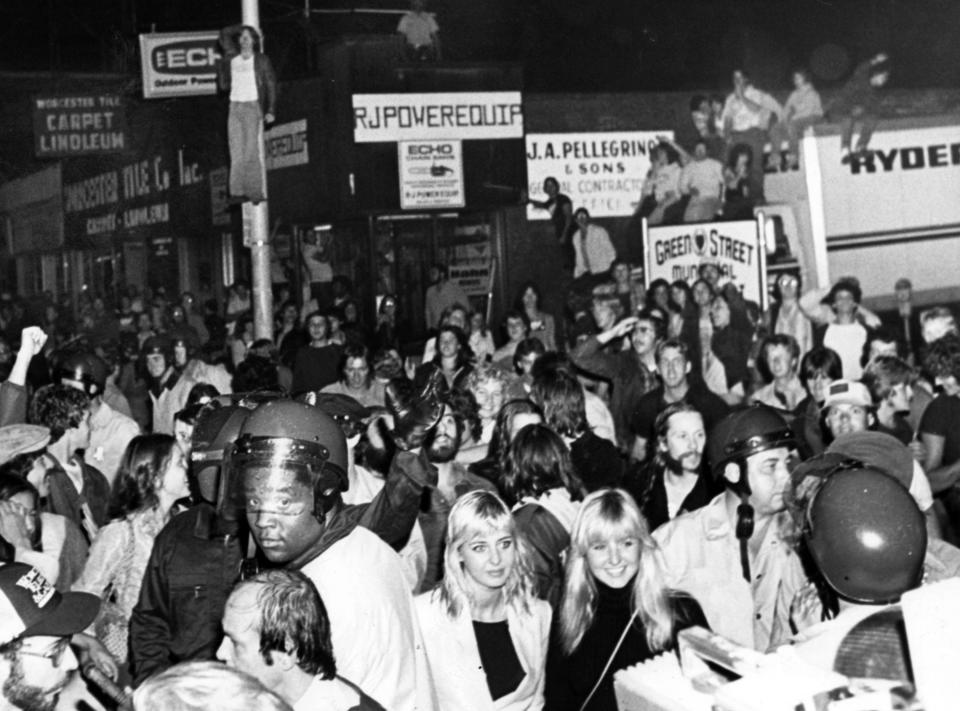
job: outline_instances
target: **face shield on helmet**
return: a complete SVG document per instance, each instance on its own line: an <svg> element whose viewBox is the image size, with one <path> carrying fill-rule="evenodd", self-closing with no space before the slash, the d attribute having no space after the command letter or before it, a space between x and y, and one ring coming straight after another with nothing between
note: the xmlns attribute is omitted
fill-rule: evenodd
<svg viewBox="0 0 960 711"><path fill-rule="evenodd" d="M276 400L259 405L242 426L240 436L229 452L224 466L226 490L222 505L254 516L266 513L282 516L300 516L308 506L311 513L320 520L340 500L341 492L348 488L346 442L343 432L332 418L317 408L291 400ZM287 471L289 486L275 486L271 474ZM306 499L295 495L296 484L306 486L312 494Z"/></svg>
<svg viewBox="0 0 960 711"><path fill-rule="evenodd" d="M195 500L201 500L216 506L220 507L224 499L223 495L225 488L222 481L221 472L225 457L225 450L232 446L239 435L242 426L252 410L241 405L232 405L222 406L216 404L207 406L199 415L191 439L191 454L190 483Z"/></svg>

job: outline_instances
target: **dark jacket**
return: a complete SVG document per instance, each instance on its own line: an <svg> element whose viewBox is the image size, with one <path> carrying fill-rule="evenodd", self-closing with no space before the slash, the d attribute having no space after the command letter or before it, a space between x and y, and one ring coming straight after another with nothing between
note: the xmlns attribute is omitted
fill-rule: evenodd
<svg viewBox="0 0 960 711"><path fill-rule="evenodd" d="M631 439L629 420L641 397L655 388L660 383L657 374L648 370L640 361L632 349L615 351L610 346L602 347L596 337L592 336L572 350L571 359L576 366L593 375L609 381L612 387L610 409L615 423L617 438L622 445L628 446Z"/></svg>
<svg viewBox="0 0 960 711"><path fill-rule="evenodd" d="M27 404L28 397L25 387L6 381L0 383L0 426L26 422Z"/></svg>
<svg viewBox="0 0 960 711"><path fill-rule="evenodd" d="M633 497L647 521L651 531L670 520L668 509L667 494L664 482L664 467L656 459L634 468L625 478L624 487ZM702 467L700 475L694 487L682 502L677 514L693 511L706 505L723 490L723 485L712 478L706 467Z"/></svg>
<svg viewBox="0 0 960 711"><path fill-rule="evenodd" d="M130 624L131 660L135 684L183 660L213 660L222 636L220 622L228 595L239 578L243 553L236 535L223 525L209 504L202 503L172 518L156 538L141 587L139 600L132 613Z"/></svg>
<svg viewBox="0 0 960 711"><path fill-rule="evenodd" d="M62 467L57 464L48 469L46 475L50 490L46 500L45 510L51 513L62 515L71 520L86 536L88 543L92 543L92 537L83 525L84 514L83 509L85 503L89 508L93 521L98 528L106 525L109 521L108 509L110 497L110 485L102 473L94 467L82 462L81 467L83 482L83 492L79 493Z"/></svg>
<svg viewBox="0 0 960 711"><path fill-rule="evenodd" d="M631 616L630 603L634 585L630 584L621 589L610 588L597 581L597 610L591 625L572 654L566 656L556 641L552 642L547 664L547 676L545 692L546 708L552 711L578 711L602 672ZM660 652L650 649L646 639L645 627L638 617L633 623L596 693L586 707L587 711L616 711L618 707L614 696L613 677L615 672L651 658ZM676 634L683 629L694 626L708 627L700 606L693 598L681 593L671 593L669 599L673 612L674 621L673 638L670 648L676 648Z"/></svg>
<svg viewBox="0 0 960 711"><path fill-rule="evenodd" d="M575 469L586 491L590 492L606 487L615 487L620 486L625 470L625 462L616 446L590 431L586 431L570 445L571 459Z"/></svg>
<svg viewBox="0 0 960 711"><path fill-rule="evenodd" d="M180 661L213 659L222 637L220 625L227 597L240 576L240 565L246 553L235 528L218 519L212 506L202 503L173 518L157 536L145 574L138 602L131 615L130 634L134 682L138 683ZM417 516L423 488L436 485L437 470L425 462L425 456L416 457L408 452L394 456L384 489L369 504L341 507L301 565L313 560L359 525L367 527L396 550L405 545Z"/></svg>
<svg viewBox="0 0 960 711"><path fill-rule="evenodd" d="M277 86L275 73L269 58L259 50L258 45L253 54L257 92L263 114L275 114ZM240 50L237 40L243 29L243 25L232 25L221 30L219 40L223 53L217 64L217 78L219 91L229 96L231 88L231 60L240 54Z"/></svg>

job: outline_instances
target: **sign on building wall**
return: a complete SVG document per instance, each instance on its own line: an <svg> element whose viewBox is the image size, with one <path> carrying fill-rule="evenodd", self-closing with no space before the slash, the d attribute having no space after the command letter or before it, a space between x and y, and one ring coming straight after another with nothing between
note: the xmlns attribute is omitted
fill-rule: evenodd
<svg viewBox="0 0 960 711"><path fill-rule="evenodd" d="M630 131L550 134L528 134L526 138L528 193L532 200L546 201L547 197L543 190L544 180L549 177L556 178L560 185L560 192L571 198L574 209L585 207L593 217L629 217L634 213L641 199L641 190L651 164L651 150L658 143L657 136L673 137L672 131ZM527 211L528 220L549 219L550 213L531 204Z"/></svg>
<svg viewBox="0 0 960 711"><path fill-rule="evenodd" d="M216 63L220 56L218 43L219 33L215 31L195 32L140 34L140 43L143 92L144 98L166 98L216 94L217 89L216 78Z"/></svg>
<svg viewBox="0 0 960 711"><path fill-rule="evenodd" d="M960 182L960 125L946 125L909 128L877 132L870 139L870 153L865 158L857 157L848 164L843 164L840 137L836 135L818 136L816 141L823 186L830 186L822 191L827 239L927 228L938 225L955 225L960 223L960 203L957 199Z"/></svg>
<svg viewBox="0 0 960 711"><path fill-rule="evenodd" d="M267 171L309 163L309 158L307 132L307 119L301 119L293 122L275 125L264 133L265 163Z"/></svg>
<svg viewBox="0 0 960 711"><path fill-rule="evenodd" d="M490 259L475 259L467 262L448 266L450 281L458 285L469 296L484 296L493 291L494 269L494 261Z"/></svg>
<svg viewBox="0 0 960 711"><path fill-rule="evenodd" d="M713 264L720 270L722 282L731 281L739 287L744 298L765 307L766 297L766 255L761 237L760 220L754 220L687 224L672 226L647 227L644 219L645 269L646 286L658 278L671 282L682 279L692 285L699 277L699 267L704 264Z"/></svg>
<svg viewBox="0 0 960 711"><path fill-rule="evenodd" d="M520 91L499 92L400 94L353 94L354 138L356 143L391 142L413 140L437 140L508 139L523 138L523 111Z"/></svg>
<svg viewBox="0 0 960 711"><path fill-rule="evenodd" d="M465 193L463 175L462 142L458 140L434 140L430 141L402 141L398 143L398 158L401 208L405 210L426 209L457 208L465 206Z"/></svg>
<svg viewBox="0 0 960 711"><path fill-rule="evenodd" d="M60 158L76 156L119 152L128 148L127 128L124 105L119 94L103 93L47 95L33 97L33 117L36 157L41 158Z"/></svg>

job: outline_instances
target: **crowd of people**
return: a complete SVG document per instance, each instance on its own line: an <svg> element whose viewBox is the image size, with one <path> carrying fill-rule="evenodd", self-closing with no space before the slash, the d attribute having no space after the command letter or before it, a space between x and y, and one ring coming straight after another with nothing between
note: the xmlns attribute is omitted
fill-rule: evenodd
<svg viewBox="0 0 960 711"><path fill-rule="evenodd" d="M615 709L613 673L675 647L679 630L700 625L761 653L789 643L829 667L820 632L844 629L917 587L960 574L957 482L960 477L960 333L949 308L917 309L909 279L896 282L897 309L877 315L864 307L856 278L842 277L828 290L803 291L798 274L780 272L772 285L771 308L763 313L707 262L696 282L632 284L629 266L614 259L573 330L544 309L536 283L524 283L497 334L436 265L425 315L435 330L421 357L401 359L395 298L383 298L376 327L364 328L347 282L341 278L322 311L280 301L277 342L249 340L249 291L239 283L223 310L188 293L175 300L130 289L112 310L103 299L87 299L75 310L51 302L37 315L15 300L0 300L4 371L0 392L0 604L15 612L0 620L3 708L51 709L72 671L134 689L133 708L441 709Z"/></svg>
<svg viewBox="0 0 960 711"><path fill-rule="evenodd" d="M689 103L690 126L685 133L691 137L681 142L662 135L650 153L651 166L643 181L635 216L645 218L650 225L752 219L755 207L765 202L764 174L795 170L801 166L800 139L808 128L828 120L841 124L841 162L868 160L870 139L876 126L880 94L889 79L891 67L888 55L880 53L863 62L825 107L808 69L799 67L790 74L793 88L783 103L754 84L749 74L739 68L732 72L732 91L726 95L694 94ZM532 205L549 212L569 267L574 269L574 276L605 271L613 257L606 256L612 249L606 229L591 223L586 208L574 206L570 198L562 193L558 179L550 177L542 185L547 200L531 200Z"/></svg>

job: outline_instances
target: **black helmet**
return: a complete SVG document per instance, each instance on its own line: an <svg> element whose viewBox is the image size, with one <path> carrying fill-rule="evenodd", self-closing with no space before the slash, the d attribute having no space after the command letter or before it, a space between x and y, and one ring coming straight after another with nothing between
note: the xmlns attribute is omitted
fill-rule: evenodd
<svg viewBox="0 0 960 711"><path fill-rule="evenodd" d="M229 463L230 479L237 496L242 496L242 473L249 466L280 466L306 469L314 486L315 515L321 518L348 488L348 460L346 439L339 425L328 415L316 407L288 399L279 399L260 404L243 423L239 437L231 450Z"/></svg>
<svg viewBox="0 0 960 711"><path fill-rule="evenodd" d="M109 368L105 361L93 353L74 353L66 358L61 364L58 370L58 381L69 380L77 381L83 384L83 388L87 395L94 397L104 392L107 377L109 373Z"/></svg>
<svg viewBox="0 0 960 711"><path fill-rule="evenodd" d="M756 453L778 447L788 447L792 448L796 446L794 434L782 416L774 409L762 404L757 404L748 408L732 412L715 425L709 437L708 447L709 463L714 477L722 477L724 468L727 463L744 459Z"/></svg>
<svg viewBox="0 0 960 711"><path fill-rule="evenodd" d="M251 412L251 408L235 404L222 406L218 403L210 403L199 414L191 438L191 480L195 496L211 504L223 504L220 482L221 468L228 450L238 438L243 424Z"/></svg>
<svg viewBox="0 0 960 711"><path fill-rule="evenodd" d="M897 601L903 593L918 586L921 581L927 544L927 534L923 514L906 488L892 477L873 467L838 470L825 481L808 506L804 530L804 537L813 559L827 583L843 598L862 603L883 604Z"/></svg>
<svg viewBox="0 0 960 711"><path fill-rule="evenodd" d="M147 355L161 354L166 357L168 365L172 363L172 343L165 335L161 334L148 337L144 342L141 348L141 355L144 359Z"/></svg>

